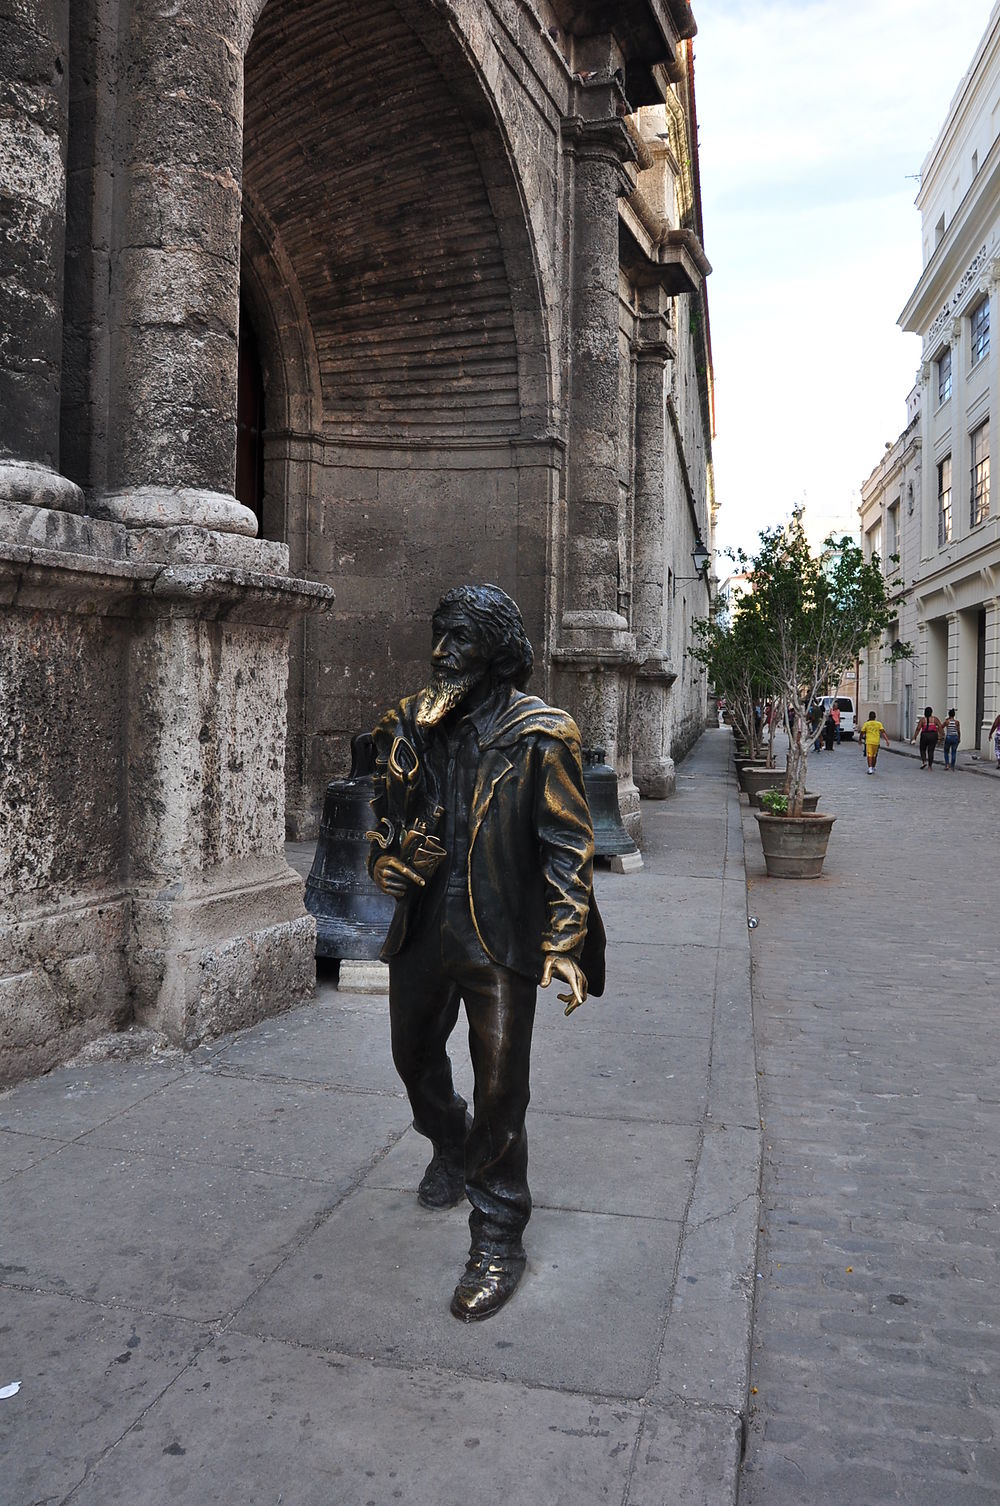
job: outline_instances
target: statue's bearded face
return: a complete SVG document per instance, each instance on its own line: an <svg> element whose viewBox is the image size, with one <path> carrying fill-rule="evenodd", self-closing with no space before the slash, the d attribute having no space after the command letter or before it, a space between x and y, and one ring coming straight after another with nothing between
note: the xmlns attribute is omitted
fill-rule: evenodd
<svg viewBox="0 0 1000 1506"><path fill-rule="evenodd" d="M419 693L416 714L417 725L425 727L434 726L463 701L470 692L488 674L489 664L486 645L478 628L461 613L450 613L445 616L435 617L433 625L432 676L430 684Z"/></svg>

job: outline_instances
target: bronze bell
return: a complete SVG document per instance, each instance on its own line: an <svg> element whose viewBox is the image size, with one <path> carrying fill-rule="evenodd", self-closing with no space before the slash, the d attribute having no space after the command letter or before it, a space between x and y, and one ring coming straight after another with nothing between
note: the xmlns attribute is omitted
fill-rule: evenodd
<svg viewBox="0 0 1000 1506"><path fill-rule="evenodd" d="M595 859L638 853L637 846L624 827L618 801L618 781L616 773L605 761L605 748L586 748L582 750L584 780L594 831Z"/></svg>
<svg viewBox="0 0 1000 1506"><path fill-rule="evenodd" d="M373 822L371 803L374 793L374 744L369 733L352 738L352 764L349 778L330 781L326 790L319 840L305 891L305 907L315 916L317 928L316 957L356 961L377 960L395 909L395 900L379 891L367 872L369 845L366 834Z"/></svg>

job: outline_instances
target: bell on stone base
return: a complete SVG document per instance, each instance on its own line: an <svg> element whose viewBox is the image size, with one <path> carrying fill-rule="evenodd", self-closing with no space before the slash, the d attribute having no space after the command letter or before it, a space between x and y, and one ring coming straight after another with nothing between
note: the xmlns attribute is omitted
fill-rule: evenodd
<svg viewBox="0 0 1000 1506"><path fill-rule="evenodd" d="M326 790L319 840L305 891L305 907L316 917L316 957L364 962L377 959L395 910L395 900L378 889L367 872L369 845L366 834L373 824L371 801L375 793L373 740L368 733L352 738L352 766L349 778L331 781Z"/></svg>
<svg viewBox="0 0 1000 1506"><path fill-rule="evenodd" d="M618 802L618 782L616 772L605 762L605 750L601 748L582 749L584 781L594 830L595 859L619 857L638 853L637 845L629 835L623 823Z"/></svg>

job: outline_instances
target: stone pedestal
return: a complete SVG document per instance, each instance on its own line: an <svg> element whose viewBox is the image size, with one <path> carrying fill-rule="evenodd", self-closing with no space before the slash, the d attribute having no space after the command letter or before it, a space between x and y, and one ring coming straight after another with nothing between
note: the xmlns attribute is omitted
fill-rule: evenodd
<svg viewBox="0 0 1000 1506"><path fill-rule="evenodd" d="M6 650L0 661L0 813L0 1081L47 1068L95 1035L135 1020L186 1046L286 1008L312 990L314 926L302 903L303 883L284 861L284 769L288 629L295 616L327 606L329 589L287 577L285 546L219 537L203 529L133 533L120 525L40 508L0 506L0 599Z"/></svg>
<svg viewBox="0 0 1000 1506"><path fill-rule="evenodd" d="M636 660L635 640L624 618L618 613L597 611L564 613L559 642L552 655L556 669L555 700L570 711L579 725L585 745L603 747L608 762L618 773L618 801L623 823L630 836L638 843L641 835L639 791L632 777L627 731L629 710L628 695L630 675Z"/></svg>
<svg viewBox="0 0 1000 1506"><path fill-rule="evenodd" d="M379 961L356 961L342 960L339 967L338 992L387 997L389 992L389 969L387 964Z"/></svg>

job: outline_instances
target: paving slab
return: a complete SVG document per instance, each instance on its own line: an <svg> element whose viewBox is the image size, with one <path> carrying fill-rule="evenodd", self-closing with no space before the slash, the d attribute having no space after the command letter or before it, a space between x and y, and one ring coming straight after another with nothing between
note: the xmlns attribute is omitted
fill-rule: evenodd
<svg viewBox="0 0 1000 1506"><path fill-rule="evenodd" d="M527 1122L532 1200L535 1207L562 1208L585 1212L681 1219L690 1199L700 1138L697 1126L587 1118L529 1111ZM427 1140L410 1129L366 1177L365 1186L412 1193L428 1160Z"/></svg>
<svg viewBox="0 0 1000 1506"><path fill-rule="evenodd" d="M649 1408L645 1413L627 1506L733 1506L737 1498L737 1481L742 1438L740 1417L735 1413L685 1402L666 1407Z"/></svg>
<svg viewBox="0 0 1000 1506"><path fill-rule="evenodd" d="M527 1241L528 1266L514 1299L486 1325L459 1325L447 1309L468 1249L467 1208L461 1207L440 1214L419 1208L412 1194L363 1188L335 1210L233 1320L238 1331L345 1349L351 1353L407 1364L449 1366L470 1373L621 1397L642 1397L650 1384L670 1298L670 1282L680 1234L680 1222L538 1209L533 1216ZM377 1284L343 1279L352 1264L377 1276Z"/></svg>
<svg viewBox="0 0 1000 1506"><path fill-rule="evenodd" d="M34 1135L17 1133L7 1130L0 1130L0 1183L35 1164L46 1157L57 1152L61 1143Z"/></svg>
<svg viewBox="0 0 1000 1506"><path fill-rule="evenodd" d="M348 1190L374 1158L386 1152L409 1125L411 1117L406 1099L299 1082L261 1081L205 1069L176 1080L151 1099L89 1132L79 1143L157 1155L169 1146L169 1155L207 1164L323 1181L336 1192Z"/></svg>
<svg viewBox="0 0 1000 1506"><path fill-rule="evenodd" d="M100 1303L208 1321L224 1316L242 1303L338 1198L335 1185L188 1162L170 1152L157 1156L92 1145L72 1144L5 1183L3 1253L0 1280L53 1293L70 1294Z"/></svg>
<svg viewBox="0 0 1000 1506"><path fill-rule="evenodd" d="M36 1135L66 1143L154 1095L163 1087L183 1076L189 1068L177 1052L167 1064L154 1061L120 1063L105 1061L66 1067L0 1092L0 1129Z"/></svg>
<svg viewBox="0 0 1000 1506"><path fill-rule="evenodd" d="M387 1001L382 999L379 1006L367 1011L358 1007L360 996L351 996L352 1008L343 1010L330 1001L330 990L324 990L316 1004L273 1019L252 1030L245 1031L217 1053L212 1062L221 1071L356 1088L400 1097L402 1089L391 1060Z"/></svg>
<svg viewBox="0 0 1000 1506"><path fill-rule="evenodd" d="M588 1030L575 1014L565 1023L565 1042L553 1047L545 1041L532 1054L532 1092L534 1100L552 1112L577 1113L590 1117L661 1120L674 1123L699 1121L705 1111L708 1083L708 1063L705 1042L697 1038L616 1032L613 1046L609 1044L610 1026L602 1030Z"/></svg>
<svg viewBox="0 0 1000 1506"><path fill-rule="evenodd" d="M18 1395L0 1401L0 1498L8 1506L30 1506L63 1500L101 1457L132 1429L213 1336L195 1324L137 1312L124 1312L73 1299L8 1289L3 1292L0 1325L0 1386L19 1379ZM145 1498L139 1489L132 1501Z"/></svg>
<svg viewBox="0 0 1000 1506"><path fill-rule="evenodd" d="M719 943L719 927L721 915L720 878L666 878L645 869L640 873L621 878L618 882L634 885L634 889L616 910L607 905L606 924L610 926L609 935L619 942L637 942L650 949L659 944L690 944L716 947ZM603 890L600 895L603 916L606 907Z"/></svg>
<svg viewBox="0 0 1000 1506"><path fill-rule="evenodd" d="M226 1334L207 1350L147 1418L95 1470L72 1501L77 1506L187 1506L216 1502L303 1506L496 1506L496 1502L542 1503L549 1506L621 1501L621 1478L631 1458L641 1422L637 1405L424 1369L394 1368L342 1355L305 1350L277 1341Z"/></svg>

